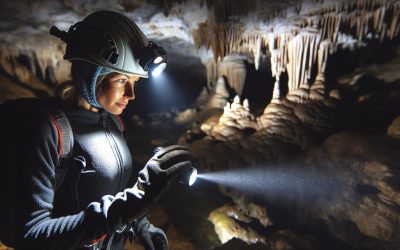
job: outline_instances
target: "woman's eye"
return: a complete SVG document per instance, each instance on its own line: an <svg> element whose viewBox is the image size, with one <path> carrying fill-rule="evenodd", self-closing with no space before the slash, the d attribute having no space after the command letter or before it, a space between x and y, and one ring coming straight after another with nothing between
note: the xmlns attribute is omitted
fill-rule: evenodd
<svg viewBox="0 0 400 250"><path fill-rule="evenodd" d="M121 84L125 84L127 80L125 79L119 79L118 78L117 83Z"/></svg>

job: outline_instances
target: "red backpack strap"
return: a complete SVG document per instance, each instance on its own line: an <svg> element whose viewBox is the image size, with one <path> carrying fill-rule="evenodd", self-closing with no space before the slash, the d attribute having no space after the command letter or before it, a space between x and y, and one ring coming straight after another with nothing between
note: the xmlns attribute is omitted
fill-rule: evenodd
<svg viewBox="0 0 400 250"><path fill-rule="evenodd" d="M50 117L52 121L54 127L57 132L58 138L58 156L60 159L63 153L63 151L62 144L63 146L62 132L60 127L54 115L50 114Z"/></svg>
<svg viewBox="0 0 400 250"><path fill-rule="evenodd" d="M70 125L69 121L64 112L63 112L59 110L54 110L49 113L53 126L54 130L58 136L58 155L60 159L62 158L69 157L72 152L74 142L72 129Z"/></svg>
<svg viewBox="0 0 400 250"><path fill-rule="evenodd" d="M58 136L58 160L57 165L55 170L56 174L55 190L59 189L67 173L68 169L68 164L64 164L62 160L68 160L73 150L74 141L73 136L73 132L68 119L65 114L65 113L59 110L53 110L47 113L49 114L54 133Z"/></svg>

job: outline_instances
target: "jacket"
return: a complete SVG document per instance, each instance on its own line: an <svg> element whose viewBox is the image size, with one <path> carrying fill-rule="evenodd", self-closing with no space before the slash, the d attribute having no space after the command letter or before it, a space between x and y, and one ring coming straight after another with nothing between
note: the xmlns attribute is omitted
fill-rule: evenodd
<svg viewBox="0 0 400 250"><path fill-rule="evenodd" d="M106 219L108 206L102 197L106 195L113 195L125 189L129 180L132 169L132 159L127 145L121 132L109 113L105 112L95 113L74 106L65 107L64 111L70 122L74 135L74 147L72 155L60 166L67 168L67 173L59 189L55 190L55 179L58 156L57 137L51 128L50 122L42 112L32 113L27 119L28 125L19 136L24 139L17 151L22 156L15 160L19 167L14 188L17 199L15 203L16 223L16 249L82 249L101 239L112 237L115 232L107 227ZM114 243L121 245L121 241Z"/></svg>

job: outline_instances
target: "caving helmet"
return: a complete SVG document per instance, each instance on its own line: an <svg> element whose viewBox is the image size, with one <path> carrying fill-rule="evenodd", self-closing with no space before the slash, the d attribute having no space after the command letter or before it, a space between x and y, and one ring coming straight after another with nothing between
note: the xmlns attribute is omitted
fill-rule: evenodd
<svg viewBox="0 0 400 250"><path fill-rule="evenodd" d="M67 43L64 59L72 61L83 60L116 72L135 75L141 77L147 78L150 71L153 75L160 74L165 67L167 59L165 50L152 41L148 41L146 37L133 20L120 13L109 11L98 11L89 15L82 21L78 22L70 27L68 32L61 31L54 26L50 29L50 34L54 35Z"/></svg>

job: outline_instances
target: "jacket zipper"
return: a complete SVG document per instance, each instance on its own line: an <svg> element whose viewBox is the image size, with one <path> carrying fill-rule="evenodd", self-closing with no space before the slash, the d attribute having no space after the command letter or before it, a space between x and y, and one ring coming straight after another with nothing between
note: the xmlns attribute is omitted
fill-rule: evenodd
<svg viewBox="0 0 400 250"><path fill-rule="evenodd" d="M101 114L101 124L105 133L106 137L110 144L113 152L114 156L116 159L118 165L119 175L119 186L118 184L119 190L121 189L122 175L122 158L121 153L114 138L109 129L108 126L105 121L104 116L105 115Z"/></svg>

